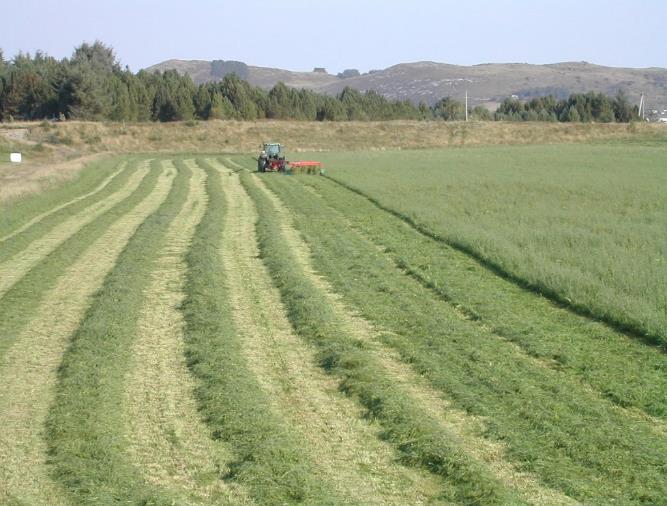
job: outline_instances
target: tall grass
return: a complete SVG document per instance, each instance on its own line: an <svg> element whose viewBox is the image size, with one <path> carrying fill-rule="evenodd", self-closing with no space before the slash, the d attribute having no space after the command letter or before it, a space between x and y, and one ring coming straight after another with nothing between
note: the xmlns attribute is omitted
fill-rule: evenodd
<svg viewBox="0 0 667 506"><path fill-rule="evenodd" d="M434 236L478 258L495 271L581 312L614 324L657 344L667 345L667 176L663 169L667 159L664 149L642 146L582 145L485 148L456 151L427 151L396 153L331 154L322 157L329 167L331 177L360 192Z"/></svg>
<svg viewBox="0 0 667 506"><path fill-rule="evenodd" d="M459 148L463 146L551 143L649 139L664 146L667 141L667 131L659 125L636 125L635 131L630 131L627 124L543 123L487 122L470 123L434 121L336 122L313 122L264 120L251 122L231 121L208 121L189 126L184 122L158 123L103 123L70 121L58 124L54 130L31 129L30 140L41 142L69 140L72 148L84 152L94 150L118 153L154 151L257 153L261 143L274 138L287 146L290 159L298 158L298 151L366 150L436 148ZM93 145L89 144L90 139L101 140Z"/></svg>
<svg viewBox="0 0 667 506"><path fill-rule="evenodd" d="M300 182L314 188L322 198L322 204L333 206L389 256L400 268L456 307L470 319L490 328L495 333L520 345L526 352L565 373L574 375L620 406L637 408L657 417L667 417L667 374L667 354L599 323L556 306L546 299L493 274L469 256L427 236L410 227L403 226L401 219L381 209L365 198L325 178L299 178Z"/></svg>

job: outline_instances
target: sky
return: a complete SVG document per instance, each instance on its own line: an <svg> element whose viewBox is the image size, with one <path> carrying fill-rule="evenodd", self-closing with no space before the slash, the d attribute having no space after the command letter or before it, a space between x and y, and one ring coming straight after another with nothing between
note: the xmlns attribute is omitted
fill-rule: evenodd
<svg viewBox="0 0 667 506"><path fill-rule="evenodd" d="M188 0L123 0L99 2L92 0L23 0L4 3L0 11L0 47L8 60L20 51L34 53L37 49L57 58L69 57L77 45L98 40L113 47L119 60L134 71L168 59L237 60L253 65L307 71L324 66L331 74L353 67L363 72L405 62L430 61L462 65L515 62L540 64L567 61L582 61L616 67L667 67L667 53L664 49L667 29L667 0L463 0L457 1L417 0L407 1L385 0L281 0Z"/></svg>

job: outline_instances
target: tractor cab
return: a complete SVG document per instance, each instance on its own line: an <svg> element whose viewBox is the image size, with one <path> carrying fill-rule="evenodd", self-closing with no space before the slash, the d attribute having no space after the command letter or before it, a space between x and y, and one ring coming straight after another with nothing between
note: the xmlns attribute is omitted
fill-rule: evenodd
<svg viewBox="0 0 667 506"><path fill-rule="evenodd" d="M258 162L258 172L276 171L285 172L286 163L282 144L276 143L264 143L262 146L262 150L257 160Z"/></svg>
<svg viewBox="0 0 667 506"><path fill-rule="evenodd" d="M267 143L263 145L263 149L267 154L268 158L279 158L283 153L283 149L281 144L275 143Z"/></svg>

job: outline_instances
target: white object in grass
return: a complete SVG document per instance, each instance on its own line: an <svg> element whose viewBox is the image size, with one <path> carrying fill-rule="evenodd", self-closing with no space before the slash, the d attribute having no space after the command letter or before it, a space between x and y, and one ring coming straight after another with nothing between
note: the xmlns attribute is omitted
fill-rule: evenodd
<svg viewBox="0 0 667 506"><path fill-rule="evenodd" d="M15 163L21 163L22 161L22 154L20 153L10 153L10 162Z"/></svg>

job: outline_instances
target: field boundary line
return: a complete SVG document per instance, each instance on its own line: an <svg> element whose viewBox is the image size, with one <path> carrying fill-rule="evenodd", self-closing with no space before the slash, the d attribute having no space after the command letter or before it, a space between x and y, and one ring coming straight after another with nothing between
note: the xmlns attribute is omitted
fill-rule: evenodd
<svg viewBox="0 0 667 506"><path fill-rule="evenodd" d="M381 210L398 218L420 234L439 243L444 244L468 256L477 262L483 268L523 289L545 298L557 307L571 312L575 314L606 325L615 331L640 341L647 345L658 348L662 352L667 353L667 347L660 336L646 333L634 326L623 323L613 318L597 315L584 306L573 304L553 290L537 285L511 273L498 264L460 243L446 238L430 229L409 216L385 205L378 200L359 189L329 175L323 175L330 181L366 199Z"/></svg>
<svg viewBox="0 0 667 506"><path fill-rule="evenodd" d="M84 209L57 225L42 237L32 242L30 246L13 257L0 264L0 298L4 295L15 283L61 244L83 227L133 193L150 170L147 161L130 176L126 184L116 192Z"/></svg>
<svg viewBox="0 0 667 506"><path fill-rule="evenodd" d="M84 194L38 215L26 223L10 233L0 238L0 243L4 242L13 237L21 233L50 215L55 213L75 203L94 195L102 190L117 176L126 169L128 165L128 161L124 161L119 164L120 168L114 172L94 189L88 193Z"/></svg>
<svg viewBox="0 0 667 506"><path fill-rule="evenodd" d="M296 253L295 257L314 284L324 293L341 323L349 334L368 344L370 350L379 364L406 395L417 401L420 408L425 410L447 432L454 435L462 449L488 468L494 476L518 491L524 500L534 504L578 504L578 502L562 493L545 485L533 474L517 470L506 457L504 445L478 435L484 430L484 420L456 408L426 381L422 376L403 361L395 350L387 349L379 335L389 333L385 330L377 328L344 303L342 298L327 281L314 268L309 246L295 227L291 215L278 196L259 178L255 176L258 186L269 197L283 219L281 228L284 235Z"/></svg>
<svg viewBox="0 0 667 506"><path fill-rule="evenodd" d="M55 391L58 367L70 337L81 321L94 293L102 284L105 277L114 266L119 255L142 221L155 210L166 196L165 180L159 181L148 196L110 226L59 279L57 283L40 305L39 314L20 335L0 364L0 375L3 385L0 395L0 457L0 487L9 489L15 497L30 495L29 503L52 504L59 500L60 485L51 480L46 464L48 451L43 436L43 428Z"/></svg>

